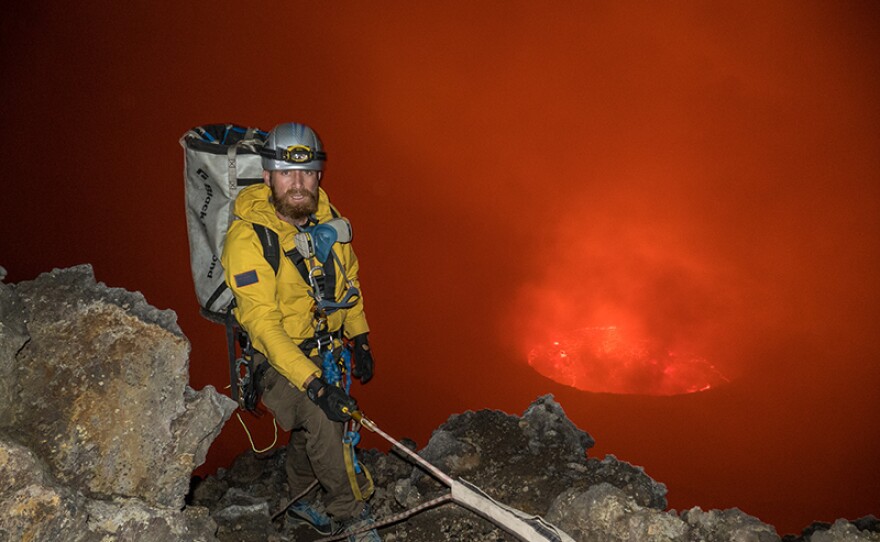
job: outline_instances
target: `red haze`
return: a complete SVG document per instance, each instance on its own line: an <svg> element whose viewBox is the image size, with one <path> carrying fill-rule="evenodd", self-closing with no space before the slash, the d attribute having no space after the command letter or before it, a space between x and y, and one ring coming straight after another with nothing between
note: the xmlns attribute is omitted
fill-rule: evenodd
<svg viewBox="0 0 880 542"><path fill-rule="evenodd" d="M484 407L520 413L538 394L553 393L573 420L599 441L594 454L614 453L667 484L672 507L741 508L788 533L818 520L880 513L878 375L878 192L880 185L878 10L871 2L767 2L645 4L614 2L382 2L349 8L271 1L261 13L234 2L155 4L94 1L74 5L39 1L9 5L0 23L4 165L0 262L17 282L53 268L91 262L101 282L143 292L152 305L175 310L192 346L192 386L227 384L223 330L199 318L190 280L182 188L182 152L176 140L192 125L226 121L269 127L282 120L300 120L316 126L331 154L324 186L353 223L378 366L377 379L354 392L368 413L389 433L426 442L431 430L453 412ZM665 346L683 346L712 362L732 381L703 393L666 397L581 392L543 377L526 364L529 350L556 332L604 325L626 326ZM230 422L213 448L205 472L228 462L248 445L237 422ZM261 444L271 439L271 422L247 418Z"/></svg>

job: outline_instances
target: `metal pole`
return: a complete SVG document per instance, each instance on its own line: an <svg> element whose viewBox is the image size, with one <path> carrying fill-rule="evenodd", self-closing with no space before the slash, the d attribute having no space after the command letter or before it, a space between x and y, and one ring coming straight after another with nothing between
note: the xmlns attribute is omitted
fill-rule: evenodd
<svg viewBox="0 0 880 542"><path fill-rule="evenodd" d="M407 455L448 487L452 488L453 484L453 479L425 460L417 454L380 429L373 421L368 419L359 411L348 412L351 417L369 430L378 434Z"/></svg>

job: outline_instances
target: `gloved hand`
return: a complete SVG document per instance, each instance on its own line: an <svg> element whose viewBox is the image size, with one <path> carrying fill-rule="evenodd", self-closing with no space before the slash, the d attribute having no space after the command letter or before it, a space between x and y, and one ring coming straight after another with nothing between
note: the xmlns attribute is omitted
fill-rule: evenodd
<svg viewBox="0 0 880 542"><path fill-rule="evenodd" d="M320 378L314 378L308 385L306 389L308 397L323 410L326 415L331 421L340 422L345 422L351 419L350 413L359 409L354 398L345 393L341 388L329 384Z"/></svg>
<svg viewBox="0 0 880 542"><path fill-rule="evenodd" d="M374 362L368 342L368 333L364 333L353 337L354 345L353 353L354 355L354 365L352 369L352 375L360 380L362 384L366 384L373 376Z"/></svg>

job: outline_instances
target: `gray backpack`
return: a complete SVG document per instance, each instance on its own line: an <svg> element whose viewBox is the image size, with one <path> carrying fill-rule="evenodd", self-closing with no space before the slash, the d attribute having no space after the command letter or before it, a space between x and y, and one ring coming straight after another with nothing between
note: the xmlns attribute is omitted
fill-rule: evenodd
<svg viewBox="0 0 880 542"><path fill-rule="evenodd" d="M230 310L235 299L227 285L220 260L228 227L233 219L234 201L242 188L263 182L260 151L268 134L255 128L247 128L231 124L214 124L194 128L186 132L179 141L185 152L185 167L184 171L186 210L192 276L202 316L211 321L225 325L226 333L232 398L245 410L256 410L259 397L257 383L259 377L253 364L254 351L247 334L237 323ZM264 253L277 270L278 251L277 240L270 246L270 241L260 237L264 245ZM271 230L265 229L257 232L268 236Z"/></svg>
<svg viewBox="0 0 880 542"><path fill-rule="evenodd" d="M234 200L242 188L263 182L260 152L268 133L255 128L247 128L231 124L213 124L197 127L187 131L179 141L185 152L185 188L186 212L192 276L202 315L212 321L223 322L233 297L224 280L224 273L220 260L227 230L233 219Z"/></svg>

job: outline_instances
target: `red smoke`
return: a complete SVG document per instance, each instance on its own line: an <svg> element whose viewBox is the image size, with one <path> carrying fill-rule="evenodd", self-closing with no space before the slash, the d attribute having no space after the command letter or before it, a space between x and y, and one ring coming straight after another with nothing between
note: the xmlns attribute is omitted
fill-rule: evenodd
<svg viewBox="0 0 880 542"><path fill-rule="evenodd" d="M489 407L519 413L538 395L552 392L571 418L598 440L593 455L613 453L668 485L672 507L739 508L790 533L811 521L880 513L878 328L880 184L878 11L872 3L629 4L618 2L508 2L378 3L353 7L275 2L259 13L232 1L167 6L102 1L60 6L47 2L14 3L0 21L4 166L0 262L17 282L54 268L90 261L101 282L143 292L152 305L173 309L192 344L191 377L193 387L228 384L223 331L199 317L189 274L179 137L192 126L221 121L268 127L288 119L313 124L330 152L324 187L353 224L377 365L375 381L353 391L368 414L390 433L424 442L451 412ZM690 356L708 361L730 381L704 392L670 396L584 392L550 380L528 365L529 352L580 329L614 326L652 344L653 357ZM223 465L249 444L234 420L215 443L204 472ZM271 440L271 421L246 417L260 446Z"/></svg>

